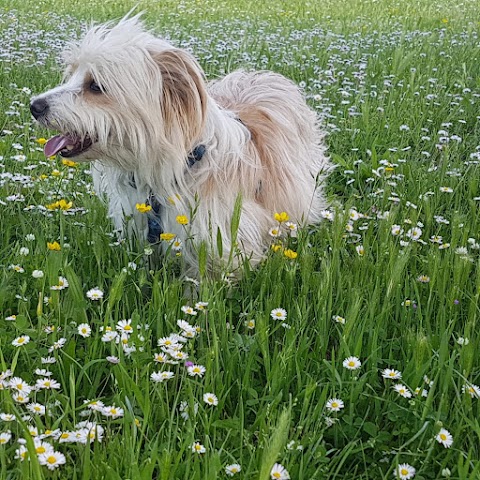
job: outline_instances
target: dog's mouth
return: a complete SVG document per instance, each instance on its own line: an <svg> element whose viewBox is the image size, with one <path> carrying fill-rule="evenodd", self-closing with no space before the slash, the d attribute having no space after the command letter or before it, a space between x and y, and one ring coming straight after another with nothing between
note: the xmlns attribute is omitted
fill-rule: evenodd
<svg viewBox="0 0 480 480"><path fill-rule="evenodd" d="M57 135L49 139L44 146L44 152L45 156L50 157L60 153L61 156L68 158L77 156L89 149L92 146L93 142L90 136L86 135L82 137L77 134L68 134L64 135Z"/></svg>

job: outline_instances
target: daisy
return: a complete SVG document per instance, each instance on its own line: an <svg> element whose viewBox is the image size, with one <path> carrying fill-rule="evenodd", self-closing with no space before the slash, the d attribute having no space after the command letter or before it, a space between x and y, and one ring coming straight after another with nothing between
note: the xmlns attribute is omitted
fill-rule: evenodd
<svg viewBox="0 0 480 480"><path fill-rule="evenodd" d="M471 397L472 398L480 398L480 387L474 384L465 384L467 385L463 385L462 390L463 393L468 393Z"/></svg>
<svg viewBox="0 0 480 480"><path fill-rule="evenodd" d="M356 251L359 256L364 256L365 254L365 250L363 246L364 245L357 245L356 247Z"/></svg>
<svg viewBox="0 0 480 480"><path fill-rule="evenodd" d="M9 430L0 434L0 445L4 445L10 441L12 436L12 435Z"/></svg>
<svg viewBox="0 0 480 480"><path fill-rule="evenodd" d="M333 321L334 321L343 325L346 323L346 319L343 317L336 315L334 316L333 317Z"/></svg>
<svg viewBox="0 0 480 480"><path fill-rule="evenodd" d="M26 395L27 395L31 392L33 388L21 378L19 377L13 377L8 381L8 386L13 389Z"/></svg>
<svg viewBox="0 0 480 480"><path fill-rule="evenodd" d="M120 359L118 357L114 356L107 356L106 359L108 362L115 365L120 363Z"/></svg>
<svg viewBox="0 0 480 480"><path fill-rule="evenodd" d="M200 365L194 365L196 364L187 367L187 369L188 375L193 376L203 377L204 373L206 372L206 368L204 366Z"/></svg>
<svg viewBox="0 0 480 480"><path fill-rule="evenodd" d="M33 270L32 275L33 278L38 279L43 278L44 276L44 272L41 270Z"/></svg>
<svg viewBox="0 0 480 480"><path fill-rule="evenodd" d="M58 341L54 342L52 346L48 348L49 353L51 353L55 350L61 349L65 344L66 342L66 338L60 338Z"/></svg>
<svg viewBox="0 0 480 480"><path fill-rule="evenodd" d="M186 305L181 307L182 312L186 313L185 314L194 316L198 314L197 313L192 307Z"/></svg>
<svg viewBox="0 0 480 480"><path fill-rule="evenodd" d="M285 226L289 232L293 233L297 232L298 228L297 224L291 222L287 222L286 221Z"/></svg>
<svg viewBox="0 0 480 480"><path fill-rule="evenodd" d="M97 287L94 288L89 290L88 290L86 294L87 298L91 299L89 300L97 301L102 299L104 295L102 291Z"/></svg>
<svg viewBox="0 0 480 480"><path fill-rule="evenodd" d="M289 472L284 468L281 464L275 463L272 468L270 474L272 480L289 480L290 478Z"/></svg>
<svg viewBox="0 0 480 480"><path fill-rule="evenodd" d="M167 363L169 359L166 353L160 352L162 353L155 353L154 356L154 361L158 363Z"/></svg>
<svg viewBox="0 0 480 480"><path fill-rule="evenodd" d="M41 465L45 465L48 469L53 471L61 465L66 464L66 458L62 453L58 452L52 450L51 452L45 453L38 456L38 460Z"/></svg>
<svg viewBox="0 0 480 480"><path fill-rule="evenodd" d="M153 381L157 383L161 383L174 377L174 373L172 372L167 371L163 372L153 372L150 377L152 381Z"/></svg>
<svg viewBox="0 0 480 480"><path fill-rule="evenodd" d="M16 347L19 347L28 344L30 340L30 338L28 335L25 335L18 337L11 342L12 345Z"/></svg>
<svg viewBox="0 0 480 480"><path fill-rule="evenodd" d="M399 395L400 395L405 398L410 398L412 397L412 393L410 391L405 385L401 384L397 384L392 387Z"/></svg>
<svg viewBox="0 0 480 480"><path fill-rule="evenodd" d="M28 403L30 399L29 398L28 396L20 392L17 392L12 395L13 400L18 403L23 404Z"/></svg>
<svg viewBox="0 0 480 480"><path fill-rule="evenodd" d="M406 236L410 238L415 241L419 240L422 234L422 230L418 227L414 227L414 228L408 230L406 234Z"/></svg>
<svg viewBox="0 0 480 480"><path fill-rule="evenodd" d="M0 413L0 420L7 422L10 422L15 420L16 418L14 414L2 413Z"/></svg>
<svg viewBox="0 0 480 480"><path fill-rule="evenodd" d="M133 327L131 324L132 320L130 319L125 319L118 322L117 321L116 330L117 330L123 334L124 333L128 335L132 334L133 332Z"/></svg>
<svg viewBox="0 0 480 480"><path fill-rule="evenodd" d="M408 480L414 477L416 472L415 468L411 466L408 464L400 464L395 468L394 473L395 477L402 480Z"/></svg>
<svg viewBox="0 0 480 480"><path fill-rule="evenodd" d="M238 464L237 464L226 465L225 470L226 474L230 476L234 476L237 473L241 471L241 466Z"/></svg>
<svg viewBox="0 0 480 480"><path fill-rule="evenodd" d="M419 281L421 283L429 283L430 281L430 277L426 275L419 275L421 276L417 277L417 281Z"/></svg>
<svg viewBox="0 0 480 480"><path fill-rule="evenodd" d="M360 368L361 366L361 362L358 358L354 356L351 356L346 358L343 362L343 367L349 370L356 370Z"/></svg>
<svg viewBox="0 0 480 480"><path fill-rule="evenodd" d="M334 398L327 400L326 407L327 409L333 412L337 412L344 408L344 402L340 399Z"/></svg>
<svg viewBox="0 0 480 480"><path fill-rule="evenodd" d="M208 302L197 302L195 305L195 309L200 310L205 310L208 306Z"/></svg>
<svg viewBox="0 0 480 480"><path fill-rule="evenodd" d="M438 434L436 435L435 439L446 448L450 448L453 443L453 437L447 429L441 428Z"/></svg>
<svg viewBox="0 0 480 480"><path fill-rule="evenodd" d="M57 285L55 285L50 287L51 290L61 290L65 289L69 287L69 283L67 279L64 277L60 276L58 281Z"/></svg>
<svg viewBox="0 0 480 480"><path fill-rule="evenodd" d="M217 406L218 404L218 399L216 395L212 393L205 393L203 396L203 398L204 402L208 404L213 406Z"/></svg>
<svg viewBox="0 0 480 480"><path fill-rule="evenodd" d="M52 453L54 450L51 444L42 440L38 438L34 438L34 444L37 455L49 453Z"/></svg>
<svg viewBox="0 0 480 480"><path fill-rule="evenodd" d="M389 379L393 379L398 380L396 379L401 379L402 375L400 371L392 369L387 368L382 371L382 377L385 378Z"/></svg>
<svg viewBox="0 0 480 480"><path fill-rule="evenodd" d="M287 311L281 308L276 308L271 311L270 315L273 319L282 321L287 319Z"/></svg>
<svg viewBox="0 0 480 480"><path fill-rule="evenodd" d="M193 453L202 454L206 452L206 448L201 444L198 442L194 442L196 443L192 444L191 449Z"/></svg>
<svg viewBox="0 0 480 480"><path fill-rule="evenodd" d="M90 326L86 323L81 323L83 324L78 325L77 329L79 334L80 335L84 338L90 337L92 331Z"/></svg>
<svg viewBox="0 0 480 480"><path fill-rule="evenodd" d="M281 231L280 228L276 227L271 227L273 228L270 228L269 232L268 232L271 237L276 238L280 236L281 235Z"/></svg>
<svg viewBox="0 0 480 480"><path fill-rule="evenodd" d="M61 387L60 383L53 379L45 378L41 378L43 379L37 379L35 386L36 391L37 390L45 389L47 390L58 389Z"/></svg>
<svg viewBox="0 0 480 480"><path fill-rule="evenodd" d="M102 411L103 415L107 417L111 417L113 419L123 417L124 413L124 411L122 408L114 406L106 406L108 407L104 407Z"/></svg>
<svg viewBox="0 0 480 480"><path fill-rule="evenodd" d="M32 413L36 415L45 415L45 413L46 409L44 405L42 405L39 403L29 403L26 408Z"/></svg>

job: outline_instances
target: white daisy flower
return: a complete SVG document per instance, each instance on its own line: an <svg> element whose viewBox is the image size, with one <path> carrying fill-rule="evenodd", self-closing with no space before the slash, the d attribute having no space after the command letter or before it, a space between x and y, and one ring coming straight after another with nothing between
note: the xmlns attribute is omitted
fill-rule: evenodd
<svg viewBox="0 0 480 480"><path fill-rule="evenodd" d="M203 396L203 398L204 402L212 406L217 406L218 404L218 399L216 395L212 393L205 393Z"/></svg>
<svg viewBox="0 0 480 480"><path fill-rule="evenodd" d="M276 463L275 463L272 468L270 474L272 480L289 480L290 478L289 472L287 471L285 467L280 464Z"/></svg>
<svg viewBox="0 0 480 480"><path fill-rule="evenodd" d="M287 319L287 313L285 309L281 308L276 308L271 311L270 315L273 319L282 321Z"/></svg>
<svg viewBox="0 0 480 480"><path fill-rule="evenodd" d="M438 434L436 435L435 439L446 448L450 448L453 443L453 437L450 433L449 431L444 428L441 428Z"/></svg>

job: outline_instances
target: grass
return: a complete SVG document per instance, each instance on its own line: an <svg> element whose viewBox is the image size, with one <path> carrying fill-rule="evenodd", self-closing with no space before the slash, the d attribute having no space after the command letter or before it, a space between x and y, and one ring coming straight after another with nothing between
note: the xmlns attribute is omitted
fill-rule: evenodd
<svg viewBox="0 0 480 480"><path fill-rule="evenodd" d="M149 252L116 240L103 205L93 194L87 168L44 158L39 140L47 135L29 118L29 96L55 85L61 77L57 59L64 42L79 35L86 21L120 18L135 2L19 1L7 0L0 11L0 354L2 377L0 413L16 415L16 420L0 419L0 478L137 479L227 479L226 466L238 463L242 470L232 478L267 480L275 462L285 467L293 479L391 479L401 463L415 467L415 479L480 479L480 366L479 357L480 231L479 198L480 9L476 2L431 1L219 2L139 2L147 24L176 44L193 50L210 78L239 67L273 69L298 81L328 130L329 153L339 168L329 177L330 219L283 241L299 255L293 260L274 250L257 270L247 269L239 283L202 278L197 299L187 296L189 281L179 275L182 259L172 253L160 264L149 263ZM178 365L160 364L158 340L180 331L177 320L184 319L200 331L184 345L191 361L206 368L203 378L189 376L183 360ZM41 377L35 369L48 369L61 388L32 390L23 404L10 380L16 376L32 387ZM65 456L65 463L52 471L39 463L42 439ZM125 330L125 343L101 340L108 330ZM435 438L443 427L453 435L453 445L446 449ZM200 300L209 304L192 316L181 309ZM350 355L362 361L359 370L349 371L342 363ZM158 383L151 380L152 372L171 371L174 377ZM328 400L341 399L345 406L338 412L328 411ZM383 379L385 368L400 370L401 380ZM269 313L278 307L287 310L285 321L274 320ZM62 199L73 204L65 210L44 208ZM44 415L33 414L26 406L35 402L47 409ZM86 292L96 287L104 293L103 298L91 301ZM202 400L208 392L219 398L216 407ZM28 334L30 341L16 348L11 341ZM396 383L407 386L406 399L392 388ZM91 335L83 338L77 327L88 323ZM68 280L68 287L55 291L60 275ZM191 452L195 441L205 447L205 453ZM60 250L48 250L47 243L58 242ZM85 435L97 433L98 439L90 443ZM44 272L41 278L31 276L35 269Z"/></svg>

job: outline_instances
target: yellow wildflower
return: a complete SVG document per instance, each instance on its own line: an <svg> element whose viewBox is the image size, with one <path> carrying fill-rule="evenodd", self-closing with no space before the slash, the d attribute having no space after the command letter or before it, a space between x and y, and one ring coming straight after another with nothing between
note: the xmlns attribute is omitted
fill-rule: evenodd
<svg viewBox="0 0 480 480"><path fill-rule="evenodd" d="M177 223L179 223L181 225L187 225L189 222L188 217L184 215L178 215L176 218Z"/></svg>
<svg viewBox="0 0 480 480"><path fill-rule="evenodd" d="M297 252L294 251L290 249L286 249L284 252L284 254L287 258L291 259L295 259L298 255Z"/></svg>
<svg viewBox="0 0 480 480"><path fill-rule="evenodd" d="M61 249L61 247L59 243L55 241L53 242L47 242L47 247L49 250L56 251L60 251Z"/></svg>
<svg viewBox="0 0 480 480"><path fill-rule="evenodd" d="M68 167L77 167L78 165L78 163L67 159L62 159L62 164Z"/></svg>
<svg viewBox="0 0 480 480"><path fill-rule="evenodd" d="M274 216L275 220L281 223L285 222L289 220L289 216L286 212L282 212L280 213L275 213Z"/></svg>
<svg viewBox="0 0 480 480"><path fill-rule="evenodd" d="M160 239L166 241L170 241L174 239L176 235L172 233L161 233L160 235Z"/></svg>
<svg viewBox="0 0 480 480"><path fill-rule="evenodd" d="M39 138L35 141L40 145L42 146L48 141L44 138Z"/></svg>
<svg viewBox="0 0 480 480"><path fill-rule="evenodd" d="M136 209L141 213L146 213L152 210L152 208L151 206L144 203L137 203L136 205Z"/></svg>

